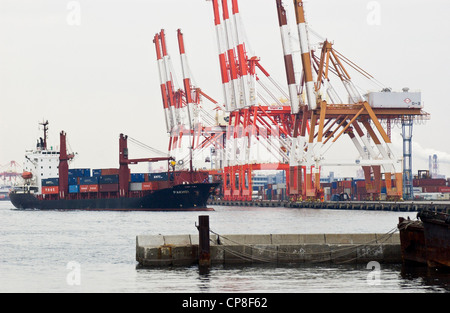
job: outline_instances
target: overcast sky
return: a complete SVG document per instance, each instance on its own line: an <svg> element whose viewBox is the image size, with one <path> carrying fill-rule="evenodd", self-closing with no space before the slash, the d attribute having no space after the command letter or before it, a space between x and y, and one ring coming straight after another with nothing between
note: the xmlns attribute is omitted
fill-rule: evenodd
<svg viewBox="0 0 450 313"><path fill-rule="evenodd" d="M121 132L161 150L168 149L153 37L162 27L166 30L169 49L180 81L181 71L176 40L176 29L181 28L184 34L190 68L196 84L208 94L219 101L223 100L211 1L200 0L0 0L0 126L1 131L0 166L14 159L22 164L25 149L34 148L38 136L42 136L38 129L38 122L47 119L50 123L50 145L59 145L59 131L66 130L70 147L79 154L74 167L106 168L118 166L118 139ZM308 0L305 5L309 24L318 34L334 42L335 48L373 75L385 85L399 91L404 87L422 91L423 109L431 114L431 120L422 125L414 125L413 167L415 171L428 168L428 155L436 153L441 161L441 174L450 175L450 132L448 94L450 64L444 59L450 48L450 20L448 16L450 4L449 0L384 0L376 1L354 0ZM240 0L240 7L250 47L275 79L285 85L283 57L275 0ZM397 126L392 134L401 158L401 143L400 130ZM288 10L292 5L290 0L285 2ZM294 11L287 12L294 21ZM134 151L130 145L131 158Z"/></svg>

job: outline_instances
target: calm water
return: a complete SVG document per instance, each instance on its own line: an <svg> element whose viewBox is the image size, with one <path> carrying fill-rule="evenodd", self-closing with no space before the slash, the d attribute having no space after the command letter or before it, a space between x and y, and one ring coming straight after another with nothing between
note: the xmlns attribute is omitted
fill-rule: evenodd
<svg viewBox="0 0 450 313"><path fill-rule="evenodd" d="M348 265L268 266L213 266L207 274L199 273L197 266L177 268L139 269L135 260L135 237L140 234L193 234L197 232L195 225L199 215L209 214L211 229L220 234L246 233L386 233L396 226L399 216L407 217L408 213L274 208L216 207L214 212L67 212L26 211L14 210L10 202L0 202L0 292L199 292L225 293L230 292L427 292L450 292L450 275L422 270L412 271L406 270L400 265L382 265L377 286L367 279L371 272L365 265ZM72 274L76 271L79 275L75 282ZM410 217L415 219L415 213L409 213Z"/></svg>

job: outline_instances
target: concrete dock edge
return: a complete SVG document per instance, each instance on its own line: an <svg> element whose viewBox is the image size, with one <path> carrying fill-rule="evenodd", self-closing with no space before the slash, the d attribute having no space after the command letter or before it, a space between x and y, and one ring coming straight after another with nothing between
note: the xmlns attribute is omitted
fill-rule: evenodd
<svg viewBox="0 0 450 313"><path fill-rule="evenodd" d="M317 263L321 262L336 263L366 263L372 261L376 261L380 263L402 263L399 233L389 234L381 234L250 234L210 235L211 249L211 264L248 264L271 263L279 264L294 263ZM143 267L168 266L187 266L198 264L198 235L175 235L167 236L137 235L136 240L136 261Z"/></svg>

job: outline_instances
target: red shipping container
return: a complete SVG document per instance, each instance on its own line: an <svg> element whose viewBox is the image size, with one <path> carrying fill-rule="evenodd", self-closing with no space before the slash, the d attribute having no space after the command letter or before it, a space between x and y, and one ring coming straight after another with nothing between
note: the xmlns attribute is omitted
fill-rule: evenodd
<svg viewBox="0 0 450 313"><path fill-rule="evenodd" d="M440 187L439 188L439 192L444 193L450 193L450 187L442 186Z"/></svg>
<svg viewBox="0 0 450 313"><path fill-rule="evenodd" d="M43 187L42 188L42 194L58 194L59 192L59 187L57 186L45 186Z"/></svg>
<svg viewBox="0 0 450 313"><path fill-rule="evenodd" d="M88 185L88 192L98 192L99 188L98 189L98 185Z"/></svg>
<svg viewBox="0 0 450 313"><path fill-rule="evenodd" d="M99 188L98 190L98 185L80 185L80 192L84 192L82 193L89 192L98 192Z"/></svg>
<svg viewBox="0 0 450 313"><path fill-rule="evenodd" d="M444 179L419 179L413 181L413 186L415 187L434 186L445 186L446 184L446 180Z"/></svg>
<svg viewBox="0 0 450 313"><path fill-rule="evenodd" d="M157 190L158 188L158 182L143 182L142 185L142 190Z"/></svg>
<svg viewBox="0 0 450 313"><path fill-rule="evenodd" d="M118 175L119 173L119 169L115 168L110 168L108 169L101 169L101 173L102 177L104 175Z"/></svg>
<svg viewBox="0 0 450 313"><path fill-rule="evenodd" d="M117 192L119 188L118 185L119 184L103 184L99 185L99 190L102 192Z"/></svg>
<svg viewBox="0 0 450 313"><path fill-rule="evenodd" d="M423 188L423 192L428 193L430 193L439 192L439 188L441 187L438 186L424 186Z"/></svg>

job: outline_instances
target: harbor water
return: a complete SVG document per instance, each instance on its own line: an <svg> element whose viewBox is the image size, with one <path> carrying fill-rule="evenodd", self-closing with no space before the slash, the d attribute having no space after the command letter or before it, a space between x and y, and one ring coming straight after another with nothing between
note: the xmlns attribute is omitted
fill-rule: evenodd
<svg viewBox="0 0 450 313"><path fill-rule="evenodd" d="M212 266L208 272L200 272L198 266L143 269L137 266L135 244L137 235L148 235L196 234L197 230L195 226L199 215L210 215L210 229L220 234L286 234L331 233L387 233L397 226L399 216L415 218L416 213L369 211L357 211L261 207L232 207L216 206L212 212L105 212L16 210L9 201L0 201L0 293L17 292L99 292L200 293L237 293L362 292L406 292L450 292L450 274L419 268L405 268L400 264L372 266L350 264L268 265Z"/></svg>

